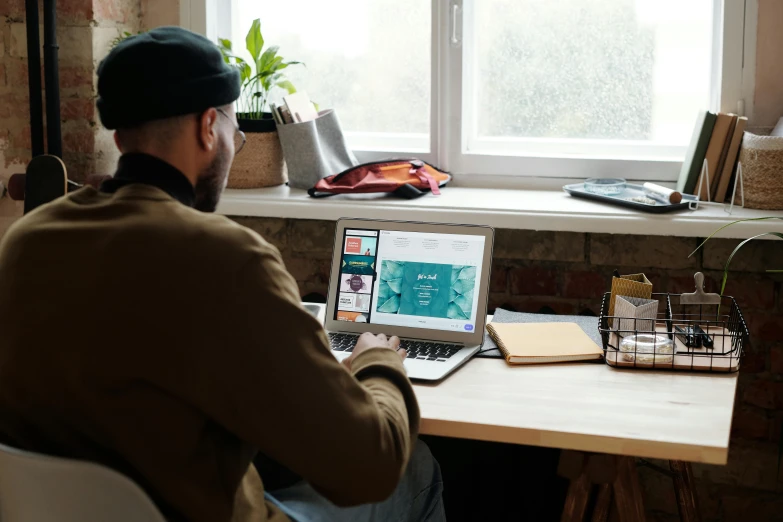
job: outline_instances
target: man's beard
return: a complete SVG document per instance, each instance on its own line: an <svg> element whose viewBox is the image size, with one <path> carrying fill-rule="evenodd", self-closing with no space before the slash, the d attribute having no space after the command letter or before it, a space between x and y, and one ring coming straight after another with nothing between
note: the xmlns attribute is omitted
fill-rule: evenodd
<svg viewBox="0 0 783 522"><path fill-rule="evenodd" d="M227 149L221 143L211 164L200 173L195 188L195 201L194 208L203 212L214 212L216 209L223 191L226 186L229 172L233 158Z"/></svg>

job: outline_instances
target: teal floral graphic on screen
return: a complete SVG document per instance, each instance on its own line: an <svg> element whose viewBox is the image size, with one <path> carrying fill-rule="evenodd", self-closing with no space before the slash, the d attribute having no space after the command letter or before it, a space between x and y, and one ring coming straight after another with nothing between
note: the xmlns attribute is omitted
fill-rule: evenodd
<svg viewBox="0 0 783 522"><path fill-rule="evenodd" d="M467 266L384 260L381 265L380 278L376 312L384 313L466 320L471 320L476 277L476 266Z"/></svg>

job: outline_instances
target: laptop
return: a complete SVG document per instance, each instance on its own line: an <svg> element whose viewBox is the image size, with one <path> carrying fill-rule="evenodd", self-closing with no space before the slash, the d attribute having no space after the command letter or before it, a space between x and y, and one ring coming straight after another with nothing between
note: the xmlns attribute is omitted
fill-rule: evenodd
<svg viewBox="0 0 783 522"><path fill-rule="evenodd" d="M333 352L340 361L349 356L360 334L366 332L398 336L408 353L404 363L410 379L439 380L463 364L478 351L483 344L494 232L490 227L373 220L341 219L337 223L325 322Z"/></svg>

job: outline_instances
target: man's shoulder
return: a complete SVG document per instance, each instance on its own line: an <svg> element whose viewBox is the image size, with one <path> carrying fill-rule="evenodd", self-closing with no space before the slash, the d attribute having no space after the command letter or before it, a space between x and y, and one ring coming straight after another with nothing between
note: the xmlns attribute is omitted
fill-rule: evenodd
<svg viewBox="0 0 783 522"><path fill-rule="evenodd" d="M202 212L182 204L168 196L161 198L111 198L92 189L83 189L41 207L18 220L6 233L5 242L28 239L32 236L39 236L41 230L51 231L71 229L85 232L108 231L113 228L114 238L126 234L137 240L178 248L185 247L190 251L195 244L200 250L219 252L223 255L234 253L276 253L277 249L254 231L237 223L226 216ZM52 227L55 222L58 226Z"/></svg>

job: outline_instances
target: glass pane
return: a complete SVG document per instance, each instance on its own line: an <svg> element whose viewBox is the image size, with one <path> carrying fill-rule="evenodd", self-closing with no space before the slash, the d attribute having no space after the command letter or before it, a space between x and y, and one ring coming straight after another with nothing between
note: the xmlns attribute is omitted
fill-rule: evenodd
<svg viewBox="0 0 783 522"><path fill-rule="evenodd" d="M638 140L671 145L686 145L690 139L697 110L709 107L711 90L712 30L712 0L474 0L473 92L476 129L471 129L474 137L571 138L581 139Z"/></svg>
<svg viewBox="0 0 783 522"><path fill-rule="evenodd" d="M278 45L285 60L303 61L307 66L292 66L284 71L297 88L304 91L322 108L337 109L344 132L429 133L430 105L431 3L420 0L275 0L235 0L232 16L232 39L235 48L244 48L245 37L253 19L260 18L265 45ZM271 99L279 101L285 92L278 91Z"/></svg>

